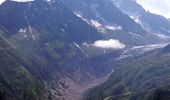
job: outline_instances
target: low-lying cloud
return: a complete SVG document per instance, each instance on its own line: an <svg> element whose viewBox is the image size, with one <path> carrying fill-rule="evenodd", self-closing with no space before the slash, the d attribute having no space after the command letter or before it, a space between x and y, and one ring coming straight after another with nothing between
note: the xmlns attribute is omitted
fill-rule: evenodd
<svg viewBox="0 0 170 100"><path fill-rule="evenodd" d="M112 39L108 39L110 40L98 40L93 43L95 44L92 44L93 46L101 48L110 49L121 49L125 48L125 44L122 43L118 40Z"/></svg>

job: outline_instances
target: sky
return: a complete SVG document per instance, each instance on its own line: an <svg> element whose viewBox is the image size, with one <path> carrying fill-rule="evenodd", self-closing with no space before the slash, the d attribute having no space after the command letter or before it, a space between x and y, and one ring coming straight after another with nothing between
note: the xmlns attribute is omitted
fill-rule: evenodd
<svg viewBox="0 0 170 100"><path fill-rule="evenodd" d="M150 12L165 16L165 17L170 18L170 0L137 0L138 3L142 5L145 9L150 11Z"/></svg>

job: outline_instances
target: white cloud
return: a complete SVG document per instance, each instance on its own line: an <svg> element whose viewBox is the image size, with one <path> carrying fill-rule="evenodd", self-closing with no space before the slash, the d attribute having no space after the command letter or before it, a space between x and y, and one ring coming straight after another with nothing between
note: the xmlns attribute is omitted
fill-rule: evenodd
<svg viewBox="0 0 170 100"><path fill-rule="evenodd" d="M137 0L138 3L142 5L145 9L150 11L150 12L162 15L168 18L170 18L170 0Z"/></svg>
<svg viewBox="0 0 170 100"><path fill-rule="evenodd" d="M110 40L98 40L93 43L95 44L92 44L93 46L101 48L110 49L121 49L125 48L125 44L122 43L118 40L112 39L108 39Z"/></svg>
<svg viewBox="0 0 170 100"><path fill-rule="evenodd" d="M11 1L24 2L33 1L35 0L11 0ZM0 0L0 4L1 4L5 1L7 0Z"/></svg>

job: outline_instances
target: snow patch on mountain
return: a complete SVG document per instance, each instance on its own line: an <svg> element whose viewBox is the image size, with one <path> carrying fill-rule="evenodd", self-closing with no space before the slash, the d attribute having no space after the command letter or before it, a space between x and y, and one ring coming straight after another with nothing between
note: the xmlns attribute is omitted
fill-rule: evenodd
<svg viewBox="0 0 170 100"><path fill-rule="evenodd" d="M162 44L150 44L142 46L136 46L131 48L131 50L140 49L142 49L142 51L148 51L153 50L159 48L160 48L164 47L168 44L166 43Z"/></svg>
<svg viewBox="0 0 170 100"><path fill-rule="evenodd" d="M78 11L75 11L74 14L78 17L82 19L84 21L89 24L89 23L88 19L84 18L82 12Z"/></svg>
<svg viewBox="0 0 170 100"><path fill-rule="evenodd" d="M155 35L162 39L170 39L170 36L164 35L166 34L155 33Z"/></svg>
<svg viewBox="0 0 170 100"><path fill-rule="evenodd" d="M142 38L143 36L142 35L131 32L128 33L134 38Z"/></svg>
<svg viewBox="0 0 170 100"><path fill-rule="evenodd" d="M26 28L20 28L18 32L23 33L25 33L26 32Z"/></svg>
<svg viewBox="0 0 170 100"><path fill-rule="evenodd" d="M74 14L78 17L82 18L83 16L82 17L82 12L78 11L75 11Z"/></svg>
<svg viewBox="0 0 170 100"><path fill-rule="evenodd" d="M106 27L105 25L105 28L113 31L118 30L122 30L124 29L120 26L111 26L107 25Z"/></svg>
<svg viewBox="0 0 170 100"><path fill-rule="evenodd" d="M96 20L91 19L90 21L92 25L93 26L97 28L101 27L102 25Z"/></svg>
<svg viewBox="0 0 170 100"><path fill-rule="evenodd" d="M141 25L142 25L142 23L140 19L140 16L130 16L131 18L132 19L137 23Z"/></svg>
<svg viewBox="0 0 170 100"><path fill-rule="evenodd" d="M165 43L161 44L151 44L139 46L135 46L124 51L121 55L122 56L120 56L115 60L118 60L130 57L135 56L139 56L137 55L143 54L150 51L157 49L162 48L168 45L168 43Z"/></svg>
<svg viewBox="0 0 170 100"><path fill-rule="evenodd" d="M149 32L153 31L152 30L149 24L148 23L144 23L140 18L141 15L133 15L133 17L130 13L129 15L131 15L130 18L132 19L144 29Z"/></svg>

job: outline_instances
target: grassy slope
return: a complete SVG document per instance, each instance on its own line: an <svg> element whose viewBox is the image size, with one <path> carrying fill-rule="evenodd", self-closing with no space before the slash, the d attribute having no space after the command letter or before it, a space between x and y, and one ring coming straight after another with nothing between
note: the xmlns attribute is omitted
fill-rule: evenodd
<svg viewBox="0 0 170 100"><path fill-rule="evenodd" d="M16 100L20 99L29 100L36 100L40 99L39 92L39 87L40 89L42 85L39 84L40 81L35 79L38 79L38 76L34 75L35 72L31 73L29 69L28 71L29 65L24 59L22 59L13 47L2 37L0 37L0 75L0 99L2 100L11 99ZM43 91L43 87L41 90Z"/></svg>

